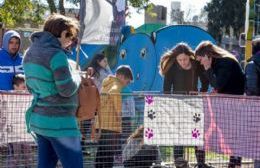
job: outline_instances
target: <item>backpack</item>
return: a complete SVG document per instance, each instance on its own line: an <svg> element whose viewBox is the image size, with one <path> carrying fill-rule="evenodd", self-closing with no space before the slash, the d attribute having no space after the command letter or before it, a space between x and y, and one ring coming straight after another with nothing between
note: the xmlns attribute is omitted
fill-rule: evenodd
<svg viewBox="0 0 260 168"><path fill-rule="evenodd" d="M95 116L99 114L100 108L100 97L98 89L94 83L93 79L88 75L84 76L82 76L82 78L80 86L78 91L79 105L79 106L77 110L76 116L79 122L86 120L93 120L95 121ZM95 130L95 126L94 128L95 123L96 122L91 122L90 129L91 127L91 138L94 138ZM80 128L82 134L86 128L83 128L84 125L80 125ZM83 136L84 138L84 133Z"/></svg>

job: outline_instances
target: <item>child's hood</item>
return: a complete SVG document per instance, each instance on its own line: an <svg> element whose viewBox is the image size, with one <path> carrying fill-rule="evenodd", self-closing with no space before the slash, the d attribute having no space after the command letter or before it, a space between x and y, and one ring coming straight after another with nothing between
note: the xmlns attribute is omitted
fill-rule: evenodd
<svg viewBox="0 0 260 168"><path fill-rule="evenodd" d="M122 88L122 85L118 79L119 78L117 78L114 76L111 75L109 76L103 80L101 92L104 93L109 93L107 92L112 93L110 92L114 93L112 92L120 93Z"/></svg>

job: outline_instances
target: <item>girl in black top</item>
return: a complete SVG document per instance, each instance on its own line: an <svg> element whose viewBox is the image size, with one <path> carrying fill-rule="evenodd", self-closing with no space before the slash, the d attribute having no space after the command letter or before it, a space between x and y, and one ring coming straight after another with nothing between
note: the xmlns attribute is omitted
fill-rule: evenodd
<svg viewBox="0 0 260 168"><path fill-rule="evenodd" d="M233 55L227 51L215 45L208 41L204 41L199 44L195 51L196 59L203 65L206 72L207 77L210 83L214 88L217 93L227 94L242 95L244 94L245 83L245 79L243 71L238 61L237 60L234 55Z"/></svg>
<svg viewBox="0 0 260 168"><path fill-rule="evenodd" d="M210 83L214 88L215 92L224 94L243 95L245 86L245 79L243 71L239 63L234 55L223 49L215 45L208 41L204 41L199 44L196 49L195 54L197 60L203 65ZM241 157L231 156L228 168L234 168L237 166L241 166Z"/></svg>
<svg viewBox="0 0 260 168"><path fill-rule="evenodd" d="M194 58L194 54L192 50L187 44L183 43L178 43L173 49L162 56L160 64L160 72L163 77L164 75L164 80L163 89L164 93L185 93L194 92L198 91L198 79L200 79L201 85L201 87L199 91L206 92L208 88L208 81L206 77L203 73L204 72L203 68Z"/></svg>
<svg viewBox="0 0 260 168"><path fill-rule="evenodd" d="M188 94L191 92L198 92L196 91L206 92L208 89L208 81L204 73L203 67L195 60L193 50L185 43L178 43L175 47L168 52L162 56L160 63L160 73L164 78L163 89L164 93L168 94L175 93ZM184 160L184 150L183 146L174 146L174 152L175 166L180 167L188 162ZM205 158L204 151L198 151L196 147L196 154L197 160L199 165L205 165ZM198 89L198 82L199 78L201 83L201 87L202 88Z"/></svg>

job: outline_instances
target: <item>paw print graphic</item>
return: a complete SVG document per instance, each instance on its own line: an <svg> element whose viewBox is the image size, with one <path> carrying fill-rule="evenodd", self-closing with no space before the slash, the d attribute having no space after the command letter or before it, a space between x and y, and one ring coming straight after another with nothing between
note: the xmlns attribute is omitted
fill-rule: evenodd
<svg viewBox="0 0 260 168"><path fill-rule="evenodd" d="M201 120L201 118L200 114L196 113L193 115L193 120L196 124L197 123Z"/></svg>
<svg viewBox="0 0 260 168"><path fill-rule="evenodd" d="M155 112L153 110L149 110L148 112L148 116L152 121L155 117L156 119Z"/></svg>
<svg viewBox="0 0 260 168"><path fill-rule="evenodd" d="M192 137L196 139L199 138L200 134L199 130L197 130L196 127L193 131L192 129Z"/></svg>
<svg viewBox="0 0 260 168"><path fill-rule="evenodd" d="M146 96L145 98L145 102L149 104L149 106L152 102L153 104L153 96Z"/></svg>
<svg viewBox="0 0 260 168"><path fill-rule="evenodd" d="M154 135L153 130L149 128L147 128L145 132L145 137L148 137L146 138L151 139Z"/></svg>

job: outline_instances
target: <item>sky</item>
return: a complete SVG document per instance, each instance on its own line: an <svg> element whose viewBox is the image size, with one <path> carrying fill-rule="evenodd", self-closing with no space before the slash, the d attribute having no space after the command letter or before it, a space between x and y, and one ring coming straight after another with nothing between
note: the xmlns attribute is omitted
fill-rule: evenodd
<svg viewBox="0 0 260 168"><path fill-rule="evenodd" d="M167 20L169 20L170 12L171 1L180 1L181 3L181 10L185 11L184 12L184 19L187 14L187 12L190 8L192 12L189 16L193 16L200 13L200 11L206 4L206 3L210 1L211 0L152 0L150 1L156 5L161 5L167 7ZM129 25L131 25L136 28L137 27L141 26L144 22L144 16L142 11L142 14L138 14L133 8L130 8L131 16L131 18L126 18L126 23Z"/></svg>

